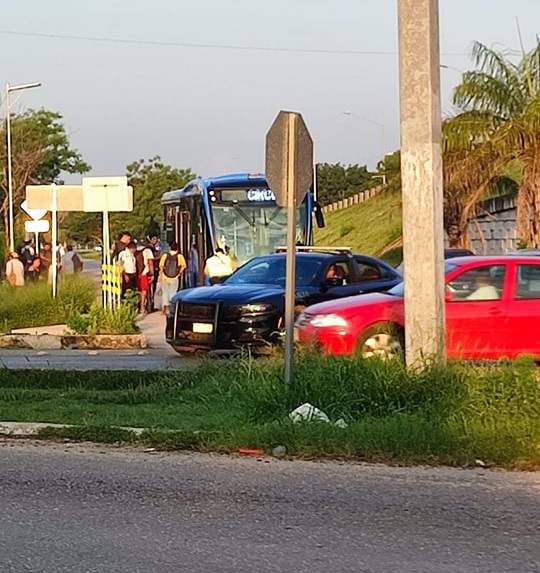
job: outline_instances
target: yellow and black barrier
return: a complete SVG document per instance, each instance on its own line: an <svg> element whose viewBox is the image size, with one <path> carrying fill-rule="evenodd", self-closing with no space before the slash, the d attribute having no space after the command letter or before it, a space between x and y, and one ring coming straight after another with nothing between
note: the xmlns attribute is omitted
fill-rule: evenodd
<svg viewBox="0 0 540 573"><path fill-rule="evenodd" d="M103 264L102 267L102 287L101 287L104 306L116 306L120 303L122 291L122 270L116 265L112 265Z"/></svg>

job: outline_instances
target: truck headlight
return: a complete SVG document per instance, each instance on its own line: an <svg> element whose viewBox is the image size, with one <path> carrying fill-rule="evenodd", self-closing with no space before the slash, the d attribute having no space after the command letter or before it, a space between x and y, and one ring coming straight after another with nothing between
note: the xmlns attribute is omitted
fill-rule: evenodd
<svg viewBox="0 0 540 573"><path fill-rule="evenodd" d="M240 306L242 314L246 315L253 314L261 314L270 313L275 311L275 306L270 304L260 303L253 304L247 304Z"/></svg>

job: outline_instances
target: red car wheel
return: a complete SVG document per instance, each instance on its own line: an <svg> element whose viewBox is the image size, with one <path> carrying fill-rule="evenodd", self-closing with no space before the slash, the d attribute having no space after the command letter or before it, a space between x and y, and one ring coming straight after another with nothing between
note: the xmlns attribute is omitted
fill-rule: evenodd
<svg viewBox="0 0 540 573"><path fill-rule="evenodd" d="M403 356L405 346L404 341L404 331L400 326L392 323L382 322L374 325L365 330L361 335L358 341L357 347L358 351L362 357L366 357L393 358Z"/></svg>

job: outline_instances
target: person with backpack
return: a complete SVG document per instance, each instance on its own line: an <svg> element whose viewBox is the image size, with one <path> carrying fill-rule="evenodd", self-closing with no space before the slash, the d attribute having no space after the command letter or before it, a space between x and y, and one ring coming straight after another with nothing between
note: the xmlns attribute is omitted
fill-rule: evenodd
<svg viewBox="0 0 540 573"><path fill-rule="evenodd" d="M169 245L169 252L162 255L159 264L162 299L163 314L167 314L171 299L178 290L180 277L187 267L184 256L178 252L178 244L172 241Z"/></svg>
<svg viewBox="0 0 540 573"><path fill-rule="evenodd" d="M66 252L61 258L61 265L62 273L71 275L82 271L83 266L83 262L77 252L73 249L73 245L69 244L66 247Z"/></svg>

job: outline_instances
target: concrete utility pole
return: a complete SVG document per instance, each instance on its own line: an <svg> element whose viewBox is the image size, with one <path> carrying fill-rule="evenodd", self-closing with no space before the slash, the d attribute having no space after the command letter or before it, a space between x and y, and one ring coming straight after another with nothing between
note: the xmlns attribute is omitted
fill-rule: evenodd
<svg viewBox="0 0 540 573"><path fill-rule="evenodd" d="M399 18L400 97L401 101L401 167L403 202L403 239L405 294L406 353L407 365L417 365L426 359L445 360L445 347L444 247L441 136L441 123L438 0L398 0Z"/></svg>

